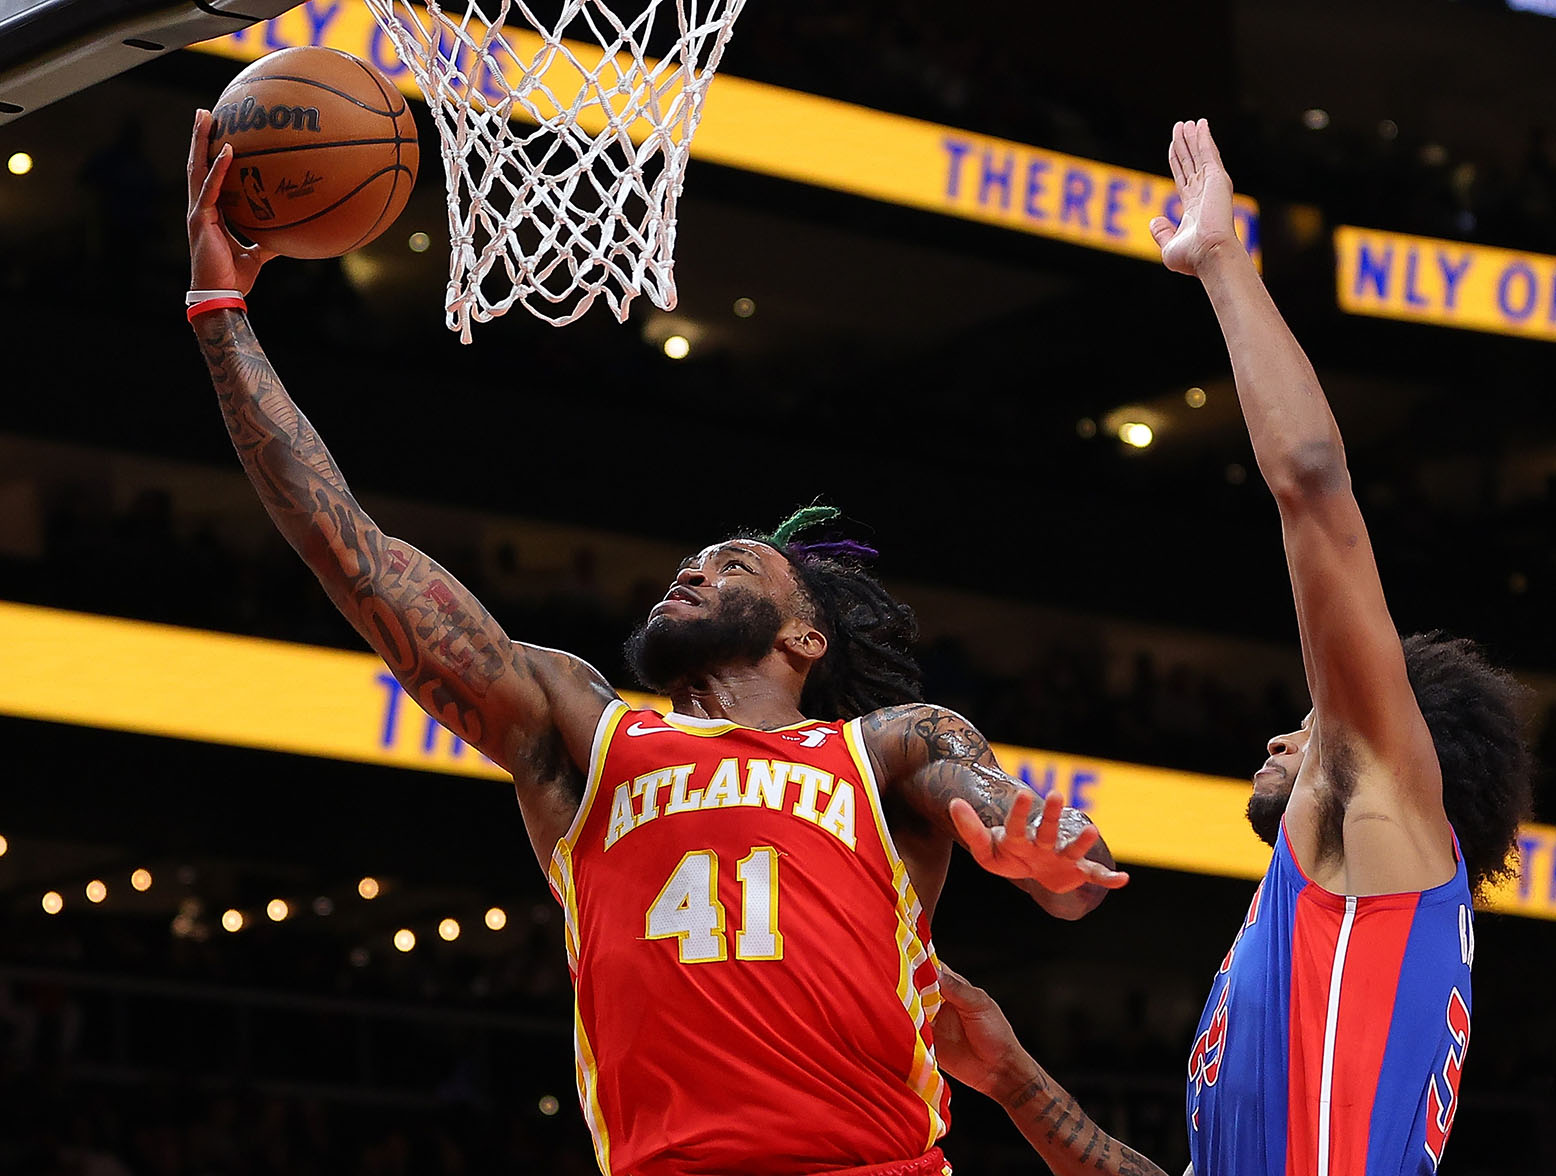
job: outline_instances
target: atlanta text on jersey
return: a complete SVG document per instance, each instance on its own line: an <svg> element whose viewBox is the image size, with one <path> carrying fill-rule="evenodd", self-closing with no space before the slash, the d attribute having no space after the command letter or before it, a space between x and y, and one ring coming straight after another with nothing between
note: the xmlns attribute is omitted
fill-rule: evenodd
<svg viewBox="0 0 1556 1176"><path fill-rule="evenodd" d="M795 795L786 810L793 816L819 827L852 849L856 847L855 818L855 785L814 767L785 761L755 758L742 761L728 757L720 761L706 780L693 780L697 766L689 764L666 766L615 786L604 849L609 849L632 831L653 820L690 812L762 806L774 810L784 810L787 792Z"/></svg>

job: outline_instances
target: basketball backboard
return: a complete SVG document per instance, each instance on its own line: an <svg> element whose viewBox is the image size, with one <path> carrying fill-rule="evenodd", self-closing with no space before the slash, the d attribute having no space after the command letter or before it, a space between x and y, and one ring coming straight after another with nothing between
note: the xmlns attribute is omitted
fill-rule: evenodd
<svg viewBox="0 0 1556 1176"><path fill-rule="evenodd" d="M167 52L234 31L297 6L300 0L0 0L0 125L14 120L31 111Z"/></svg>

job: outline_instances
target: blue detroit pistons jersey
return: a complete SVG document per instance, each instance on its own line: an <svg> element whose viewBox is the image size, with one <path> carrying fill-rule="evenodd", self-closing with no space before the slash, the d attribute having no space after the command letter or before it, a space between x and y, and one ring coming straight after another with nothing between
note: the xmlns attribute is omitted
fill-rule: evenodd
<svg viewBox="0 0 1556 1176"><path fill-rule="evenodd" d="M1356 897L1333 894L1307 879L1292 854L1283 824L1269 868L1254 897L1243 925L1217 972L1190 1055L1187 1092L1188 1133L1195 1176L1428 1176L1435 1172L1456 1113L1460 1078L1471 1027L1472 898L1461 854L1452 880L1423 892Z"/></svg>

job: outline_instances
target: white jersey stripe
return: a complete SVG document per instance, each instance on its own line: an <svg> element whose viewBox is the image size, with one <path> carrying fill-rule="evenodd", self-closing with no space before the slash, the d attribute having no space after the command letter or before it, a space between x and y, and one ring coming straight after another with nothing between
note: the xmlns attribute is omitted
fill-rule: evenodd
<svg viewBox="0 0 1556 1176"><path fill-rule="evenodd" d="M1339 930L1331 973L1325 1030L1319 1108L1317 1152L1317 1176L1328 1176L1330 1160L1330 1126L1334 1054L1342 981L1349 939L1357 907L1357 897L1347 895L1345 913Z"/></svg>

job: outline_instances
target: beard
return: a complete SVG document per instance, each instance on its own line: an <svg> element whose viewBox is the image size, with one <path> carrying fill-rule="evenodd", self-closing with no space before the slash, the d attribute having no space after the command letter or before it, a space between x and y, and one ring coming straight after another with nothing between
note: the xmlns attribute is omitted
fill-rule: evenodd
<svg viewBox="0 0 1556 1176"><path fill-rule="evenodd" d="M1254 832L1268 845L1273 848L1277 840L1283 816L1289 802L1291 793L1291 782L1288 777L1281 790L1274 792L1264 792L1254 791L1249 798L1246 810L1247 819Z"/></svg>
<svg viewBox="0 0 1556 1176"><path fill-rule="evenodd" d="M785 619L774 601L747 590L733 589L723 593L714 612L682 621L663 616L652 617L632 633L624 647L626 661L644 687L664 693L676 684L704 677L728 665L756 665L773 647Z"/></svg>

